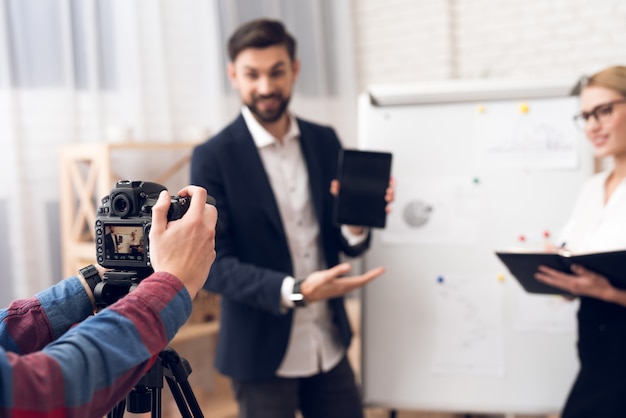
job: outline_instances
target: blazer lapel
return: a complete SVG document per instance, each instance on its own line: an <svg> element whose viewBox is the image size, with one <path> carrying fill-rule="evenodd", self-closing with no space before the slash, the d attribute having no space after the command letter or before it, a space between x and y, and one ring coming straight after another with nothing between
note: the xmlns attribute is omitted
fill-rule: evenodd
<svg viewBox="0 0 626 418"><path fill-rule="evenodd" d="M300 131L301 135L300 140L303 155L307 166L309 181L309 187L318 221L321 222L323 218L323 203L325 187L329 188L330 184L325 186L323 183L321 169L319 164L322 159L318 157L319 152L318 147L315 146L315 139L307 129L299 122Z"/></svg>

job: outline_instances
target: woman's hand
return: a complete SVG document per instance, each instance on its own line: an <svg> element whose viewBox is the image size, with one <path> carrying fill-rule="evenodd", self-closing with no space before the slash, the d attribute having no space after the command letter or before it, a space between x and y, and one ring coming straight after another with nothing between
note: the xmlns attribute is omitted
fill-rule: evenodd
<svg viewBox="0 0 626 418"><path fill-rule="evenodd" d="M539 266L539 270L535 275L536 279L550 285L566 291L577 296L589 296L609 302L621 303L616 300L616 292L623 293L614 288L606 278L579 265L575 264L571 266L572 274L564 273L554 269L544 266Z"/></svg>

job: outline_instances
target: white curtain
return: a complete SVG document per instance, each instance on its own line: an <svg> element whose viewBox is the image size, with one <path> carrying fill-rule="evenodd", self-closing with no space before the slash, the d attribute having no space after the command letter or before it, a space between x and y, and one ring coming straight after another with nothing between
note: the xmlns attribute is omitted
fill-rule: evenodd
<svg viewBox="0 0 626 418"><path fill-rule="evenodd" d="M199 141L220 129L236 115L240 104L224 76L226 39L235 26L248 19L264 16L282 19L298 39L303 68L292 107L299 116L335 126L347 145L356 145L356 90L351 33L349 0L0 0L0 135L1 139L0 168L2 183L0 187L0 260L4 268L0 281L0 304L5 305L12 297L26 297L60 278L60 242L58 222L59 184L59 150L62 145L80 142L120 141L157 142Z"/></svg>

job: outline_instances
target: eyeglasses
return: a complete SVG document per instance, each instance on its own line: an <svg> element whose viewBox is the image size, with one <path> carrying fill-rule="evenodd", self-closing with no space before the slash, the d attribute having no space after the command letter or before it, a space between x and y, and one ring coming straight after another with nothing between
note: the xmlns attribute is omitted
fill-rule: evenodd
<svg viewBox="0 0 626 418"><path fill-rule="evenodd" d="M582 112L574 116L574 121L579 128L584 129L589 119L593 116L598 124L601 124L609 120L609 119L612 114L614 105L621 104L626 104L626 99L621 99L598 105L594 107L591 111L587 112Z"/></svg>

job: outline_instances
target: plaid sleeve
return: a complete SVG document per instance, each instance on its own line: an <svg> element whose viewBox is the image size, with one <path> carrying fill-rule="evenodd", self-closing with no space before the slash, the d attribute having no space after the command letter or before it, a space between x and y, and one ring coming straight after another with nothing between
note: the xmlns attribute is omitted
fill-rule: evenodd
<svg viewBox="0 0 626 418"><path fill-rule="evenodd" d="M13 350L18 344L0 350L0 416L23 417L101 417L127 394L148 369L154 359L187 319L191 311L191 300L185 288L177 278L166 273L156 273L141 282L137 289L103 311L72 328L41 350L21 355L19 350ZM44 308L44 315L50 324L43 328L54 337L63 330L62 323L74 314L66 313L60 317L45 315L49 312ZM40 301L42 306L51 307L44 297ZM57 311L59 315L63 310L59 304Z"/></svg>
<svg viewBox="0 0 626 418"><path fill-rule="evenodd" d="M71 326L82 321L92 314L92 305L83 286L77 277L70 277L28 299L15 301L5 310L0 310L0 346L6 350L20 354L27 354L41 349L67 331Z"/></svg>

